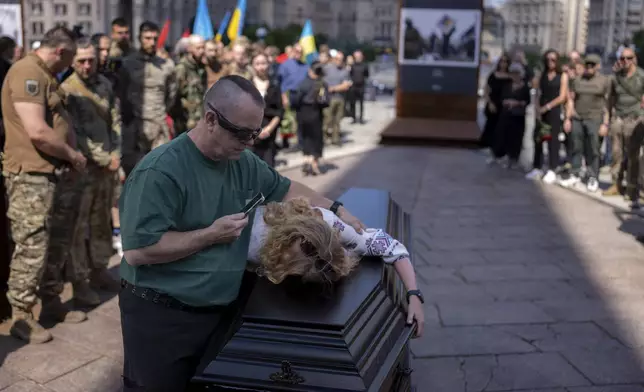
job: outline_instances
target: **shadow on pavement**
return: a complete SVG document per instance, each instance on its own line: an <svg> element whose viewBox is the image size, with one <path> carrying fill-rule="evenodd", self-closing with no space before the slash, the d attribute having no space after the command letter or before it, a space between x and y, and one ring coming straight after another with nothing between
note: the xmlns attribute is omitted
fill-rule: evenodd
<svg viewBox="0 0 644 392"><path fill-rule="evenodd" d="M351 187L385 188L413 218L413 249L419 284L426 297L426 334L412 343L414 358L414 383L426 391L517 391L521 390L576 391L643 391L644 315L644 247L631 236L620 231L621 222L611 208L560 188L524 181L522 173L491 169L482 164L479 154L468 150L402 147L381 147L365 155L336 160L341 170L315 178L302 178L297 171L284 172L293 179L302 181L334 199Z"/></svg>

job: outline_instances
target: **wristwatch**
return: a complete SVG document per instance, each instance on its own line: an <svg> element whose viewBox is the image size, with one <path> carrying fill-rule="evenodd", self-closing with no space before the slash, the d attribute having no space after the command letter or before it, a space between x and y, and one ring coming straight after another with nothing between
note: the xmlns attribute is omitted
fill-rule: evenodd
<svg viewBox="0 0 644 392"><path fill-rule="evenodd" d="M408 304L411 296L415 296L418 297L422 304L424 304L424 298L422 293L420 290L416 289L417 290L410 290L406 293Z"/></svg>
<svg viewBox="0 0 644 392"><path fill-rule="evenodd" d="M335 214L336 215L338 215L338 211L341 206L344 204L338 201L334 201L332 205L330 206L329 210Z"/></svg>

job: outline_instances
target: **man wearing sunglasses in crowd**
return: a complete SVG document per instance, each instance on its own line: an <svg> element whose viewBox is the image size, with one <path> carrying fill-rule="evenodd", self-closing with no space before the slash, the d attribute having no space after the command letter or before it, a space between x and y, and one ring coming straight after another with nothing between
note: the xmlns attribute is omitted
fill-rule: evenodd
<svg viewBox="0 0 644 392"><path fill-rule="evenodd" d="M625 46L621 52L617 63L614 68L615 73L612 78L611 95L608 101L608 112L613 114L610 123L610 133L612 148L612 164L611 171L613 182L612 186L603 193L607 195L615 195L622 194L633 203L633 207L638 207L638 177L640 161L639 153L641 142L637 143L637 138L641 136L643 130L642 117L644 113L644 70L638 67L634 49ZM625 171L628 175L626 190L622 186Z"/></svg>
<svg viewBox="0 0 644 392"><path fill-rule="evenodd" d="M323 197L306 186L283 177L248 150L261 131L264 103L261 95L251 82L240 76L226 76L213 85L204 96L204 115L195 128L147 154L127 178L120 201L121 227L124 255L121 265L122 287L119 304L121 311L124 348L124 391L183 391L194 374L209 341L222 321L222 313L237 297L245 267L251 231L252 214L248 216L241 212L245 204L260 192L265 196L265 202L287 200L298 197L307 197L312 205L332 209L341 218L360 232L364 225L338 203Z"/></svg>

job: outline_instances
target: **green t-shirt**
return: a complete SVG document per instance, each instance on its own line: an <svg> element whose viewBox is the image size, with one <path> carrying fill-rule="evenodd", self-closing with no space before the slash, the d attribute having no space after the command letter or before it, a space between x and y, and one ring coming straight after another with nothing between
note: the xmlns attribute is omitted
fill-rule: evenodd
<svg viewBox="0 0 644 392"><path fill-rule="evenodd" d="M644 92L644 70L638 67L635 73L629 77L619 74L612 76L612 91L615 101L614 105L615 113L618 117L637 116L644 114L644 111L641 107L641 99Z"/></svg>
<svg viewBox="0 0 644 392"><path fill-rule="evenodd" d="M121 218L121 235L124 250L143 248L157 243L165 232L172 231L183 232L206 228L222 216L239 213L248 200L261 191L268 201L281 201L290 188L290 181L268 166L249 150L244 151L239 160L213 161L205 157L186 133L172 141L155 149L144 157L127 179L119 203ZM169 263L139 266L131 266L122 258L120 269L121 277L132 284L165 293L188 305L197 306L226 305L236 299L246 264L251 228L250 222L238 239L230 244L214 245L186 258Z"/></svg>
<svg viewBox="0 0 644 392"><path fill-rule="evenodd" d="M596 74L592 77L588 78L581 76L574 79L571 85L571 91L575 93L574 105L576 113L580 119L602 121L606 106L608 96L610 89L610 79L600 74Z"/></svg>

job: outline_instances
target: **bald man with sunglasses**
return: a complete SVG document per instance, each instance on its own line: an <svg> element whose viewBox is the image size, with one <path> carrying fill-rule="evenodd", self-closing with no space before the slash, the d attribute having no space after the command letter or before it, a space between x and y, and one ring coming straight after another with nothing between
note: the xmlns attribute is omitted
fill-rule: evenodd
<svg viewBox="0 0 644 392"><path fill-rule="evenodd" d="M248 150L261 131L264 103L261 95L251 82L239 75L223 77L209 89L204 98L204 115L195 128L148 153L128 177L120 201L121 227L124 255L121 264L122 289L119 297L124 347L124 391L184 391L194 374L210 338L220 325L224 311L237 298L246 265L253 213L247 216L241 212L245 204L260 192L265 196L265 202L287 200L298 197L307 197L312 205L331 209L343 220L361 232L364 225L338 203L325 198L307 187L282 176Z"/></svg>

